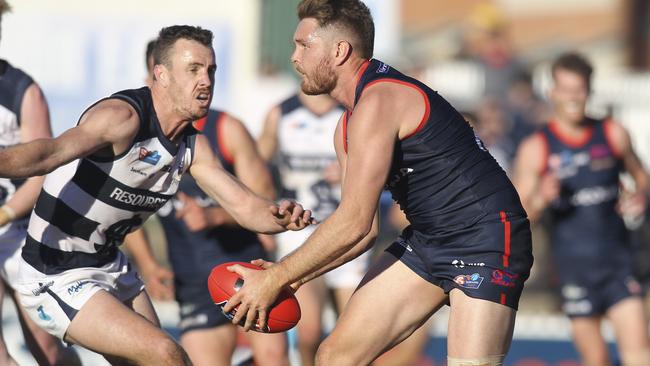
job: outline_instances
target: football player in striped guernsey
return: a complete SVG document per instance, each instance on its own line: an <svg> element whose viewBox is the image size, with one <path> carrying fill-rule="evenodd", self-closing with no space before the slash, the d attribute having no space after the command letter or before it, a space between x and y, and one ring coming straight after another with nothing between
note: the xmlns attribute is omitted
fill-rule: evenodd
<svg viewBox="0 0 650 366"><path fill-rule="evenodd" d="M140 226L144 220L165 204L176 192L183 174L190 173L201 188L231 214L242 226L258 232L269 233L302 229L311 222L311 212L288 200L277 204L255 194L224 169L210 147L206 137L197 133L191 123L207 115L212 96L216 67L211 31L192 26L171 26L162 29L154 49L154 79L151 87L121 91L95 103L82 114L78 124L54 139L40 139L0 151L0 177L17 178L48 174L31 217L19 267L17 291L31 318L50 333L69 343L75 343L101 354L111 362L150 365L190 365L186 352L162 329L141 281L118 247L126 234Z"/></svg>

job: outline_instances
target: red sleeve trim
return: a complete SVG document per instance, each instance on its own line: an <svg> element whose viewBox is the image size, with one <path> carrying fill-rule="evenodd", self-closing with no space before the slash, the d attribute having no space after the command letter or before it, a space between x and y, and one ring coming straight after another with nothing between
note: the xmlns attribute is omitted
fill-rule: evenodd
<svg viewBox="0 0 650 366"><path fill-rule="evenodd" d="M622 158L622 151L618 147L615 142L613 135L612 129L614 124L614 120L608 119L603 122L604 134L607 144L610 149L616 158Z"/></svg>
<svg viewBox="0 0 650 366"><path fill-rule="evenodd" d="M396 79L385 78L383 79L379 79L371 82L366 85L363 90L364 90L370 86L382 82L391 82L410 87L416 89L422 96L424 100L425 106L425 111L423 116L419 124L414 131L405 136L401 139L402 141L407 139L418 133L426 124L429 119L430 113L430 103L429 99L427 95L421 88L416 85L412 83Z"/></svg>
<svg viewBox="0 0 650 366"><path fill-rule="evenodd" d="M220 152L224 158L229 164L234 165L234 160L230 152L226 147L225 142L225 137L223 129L224 127L225 118L228 113L222 112L220 117L216 122L217 139L219 147Z"/></svg>
<svg viewBox="0 0 650 366"><path fill-rule="evenodd" d="M344 151L347 153L348 151L347 134L347 130L348 120L350 113L349 111L345 111L343 117L342 131L342 135Z"/></svg>
<svg viewBox="0 0 650 366"><path fill-rule="evenodd" d="M197 130L202 131L203 131L205 124L207 120L207 114L206 116L194 122L194 126Z"/></svg>

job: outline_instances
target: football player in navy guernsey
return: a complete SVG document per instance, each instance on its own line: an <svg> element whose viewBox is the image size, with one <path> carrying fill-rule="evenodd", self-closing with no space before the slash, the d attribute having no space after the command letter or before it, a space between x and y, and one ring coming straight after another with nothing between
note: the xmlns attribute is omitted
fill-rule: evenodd
<svg viewBox="0 0 650 366"><path fill-rule="evenodd" d="M210 31L190 26L171 26L161 30L154 49L154 79L151 87L121 91L97 102L83 113L78 124L55 139L40 139L0 151L0 177L17 178L48 174L31 216L19 267L17 291L30 317L45 330L69 343L75 343L101 354L111 362L145 365L190 365L186 352L162 329L142 283L118 247L126 234L137 228L175 194L183 174L189 172L203 190L229 212L242 226L259 232L268 233L302 229L311 222L311 214L290 200L276 204L257 195L224 170L205 138L190 125L207 114L212 97L216 66Z"/></svg>
<svg viewBox="0 0 650 366"><path fill-rule="evenodd" d="M308 94L329 94L346 108L335 133L334 142L342 172L342 197L338 207L299 248L275 264L257 261L267 267L266 271L251 271L238 265L229 268L244 277L244 284L223 309L228 311L239 305L234 323L246 318L245 328L251 328L254 319L265 324L268 309L284 285L292 284L294 288L352 259L369 248L377 234L377 206L383 187L388 188L405 213L410 225L369 270L343 311L333 331L321 344L316 355L316 365L366 365L403 340L426 322L429 317L445 304L450 304L448 335L448 365L501 365L510 345L519 299L533 262L529 222L513 185L461 115L437 93L422 83L373 58L374 24L368 8L360 0L302 0L298 6L299 23L294 35L293 64L302 77L301 89Z"/></svg>
<svg viewBox="0 0 650 366"><path fill-rule="evenodd" d="M553 86L549 94L554 107L554 117L543 129L523 142L517 155L513 179L531 220L535 220L544 213L548 213L551 223L551 250L560 281L563 310L571 320L574 342L585 365L611 365L608 348L601 333L601 322L605 316L612 322L622 365L650 365L650 344L640 285L633 276L632 249L628 241L628 234L622 216L641 217L645 211L648 182L646 174L632 147L629 135L621 125L609 119L596 119L586 116L585 109L590 91L592 66L582 55L569 53L559 57L552 65ZM619 174L626 171L634 179L636 189L633 193L621 195Z"/></svg>

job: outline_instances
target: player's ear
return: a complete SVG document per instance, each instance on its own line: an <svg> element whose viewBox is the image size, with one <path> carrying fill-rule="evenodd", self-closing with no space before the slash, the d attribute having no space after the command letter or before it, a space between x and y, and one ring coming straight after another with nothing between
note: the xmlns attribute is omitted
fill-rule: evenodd
<svg viewBox="0 0 650 366"><path fill-rule="evenodd" d="M344 40L337 41L333 50L334 56L335 65L340 65L344 63L349 57L353 51L352 46L348 41Z"/></svg>
<svg viewBox="0 0 650 366"><path fill-rule="evenodd" d="M165 66L161 64L158 64L154 66L153 75L154 73L154 80L155 80L160 83L163 87L167 87L169 84L169 71L166 66Z"/></svg>

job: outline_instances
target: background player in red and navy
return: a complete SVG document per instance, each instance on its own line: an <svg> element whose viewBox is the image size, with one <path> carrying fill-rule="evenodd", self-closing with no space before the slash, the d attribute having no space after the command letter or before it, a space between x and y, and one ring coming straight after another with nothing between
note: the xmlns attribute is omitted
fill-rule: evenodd
<svg viewBox="0 0 650 366"><path fill-rule="evenodd" d="M553 87L550 93L554 108L554 117L541 131L528 138L521 146L515 166L515 182L525 208L533 221L545 212L550 213L552 251L560 281L564 312L570 317L574 341L585 365L611 365L606 345L600 330L602 318L606 316L612 321L618 343L618 349L624 365L650 365L650 344L641 295L641 287L632 275L632 254L625 225L621 215L638 216L643 214L646 204L647 177L631 146L629 135L622 126L610 120L594 119L585 115L585 109L590 90L592 67L585 58L577 54L569 53L557 58L552 67ZM636 182L636 192L621 196L619 175L626 170Z"/></svg>
<svg viewBox="0 0 650 366"><path fill-rule="evenodd" d="M265 322L268 308L284 285L303 283L352 259L371 246L377 232L376 212L381 191L386 186L404 211L411 225L369 271L353 295L330 336L319 347L316 359L318 365L365 365L406 338L443 305L450 304L448 339L448 365L501 365L510 344L518 301L532 264L531 241L529 223L512 184L460 114L439 95L421 82L402 74L383 62L373 59L374 25L368 8L359 0L303 0L298 7L300 22L294 35L295 50L291 59L302 78L302 90L308 94L329 94L348 109L337 127L334 142L343 172L341 204L300 248L266 270L255 273L237 265L230 268L244 277L244 286L231 299L223 310L228 311L239 305L234 321L240 321L245 314L248 329L256 317Z"/></svg>
<svg viewBox="0 0 650 366"><path fill-rule="evenodd" d="M18 272L18 258L27 233L27 227L30 212L36 201L43 182L43 177L33 177L28 179L8 179L0 178L0 309L2 305L6 286L18 309L18 313L25 337L26 345L39 365L75 365L80 363L76 352L70 348L64 348L60 341L40 328L28 317L17 299L13 290ZM47 102L38 84L29 75L0 58L0 149L41 138L51 137L50 119ZM16 361L9 354L0 331L0 365L15 365ZM9 4L4 0L0 0L0 24L2 19L2 15L10 10Z"/></svg>
<svg viewBox="0 0 650 366"><path fill-rule="evenodd" d="M255 233L242 228L228 212L202 191L194 179L187 175L182 178L177 195L157 212L166 238L169 259L174 275L157 263L151 253L144 230L139 230L127 236L125 243L132 254L145 281L148 291L153 297L164 299L175 295L180 308L180 341L194 365L230 365L237 342L237 330L214 303L206 289L208 275L214 266L231 261L246 261L267 257L265 249ZM254 141L242 123L225 112L211 109L207 116L195 122L194 127L202 131L225 170L234 175L255 192L269 198L273 197L274 189L264 161L257 152ZM288 365L286 336L279 334L263 334L251 332L248 336L256 365ZM151 55L147 51L148 81L152 80L153 73ZM173 286L166 285L173 276Z"/></svg>

